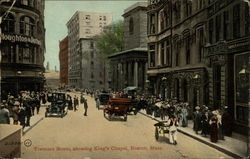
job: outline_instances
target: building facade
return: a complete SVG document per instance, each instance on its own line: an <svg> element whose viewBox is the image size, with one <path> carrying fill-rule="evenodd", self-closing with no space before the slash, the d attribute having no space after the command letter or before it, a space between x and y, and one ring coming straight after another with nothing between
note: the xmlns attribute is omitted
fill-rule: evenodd
<svg viewBox="0 0 250 159"><path fill-rule="evenodd" d="M73 87L95 89L100 89L99 85L107 86L103 82L100 81L100 73L103 68L101 68L100 60L97 60L98 54L98 50L94 47L95 45L93 39L93 37L99 34L103 31L103 27L110 25L112 22L112 15L107 13L80 12L78 10L73 16L67 23L68 30L69 50L68 62L69 66L68 70L69 74L68 78L69 86ZM93 75L97 72L99 75ZM97 68L99 70L92 71Z"/></svg>
<svg viewBox="0 0 250 159"><path fill-rule="evenodd" d="M124 35L124 46L125 50L110 56L109 57L111 64L111 70L112 76L111 81L111 89L116 91L120 91L129 86L136 86L139 90L144 91L145 87L147 64L147 12L146 14L147 8L147 3L143 2L138 2L133 5L125 10L123 15L125 28Z"/></svg>
<svg viewBox="0 0 250 159"><path fill-rule="evenodd" d="M68 37L65 37L64 39L59 42L59 53L60 69L60 83L64 86L68 85Z"/></svg>
<svg viewBox="0 0 250 159"><path fill-rule="evenodd" d="M21 1L17 1L14 5L8 15L6 12L10 7L13 1L1 3L0 9L0 13L3 17L1 27L1 84L1 88L2 98L6 97L6 94L9 93L15 95L21 90L41 91L39 90L43 89L44 79L43 73L44 71L43 61L44 63L45 41L44 14L44 0L25 0Z"/></svg>
<svg viewBox="0 0 250 159"><path fill-rule="evenodd" d="M249 86L249 1L239 0L183 0L168 1L156 0L150 0L148 10L148 59L149 67L148 71L149 89L152 94L162 97L164 100L169 99L184 102L188 102L194 110L195 106L207 105L212 109L221 109L226 105L228 106L231 114L236 120L234 125L239 126L243 129L248 127L249 119L249 101ZM237 81L239 78L243 78L245 83ZM236 84L240 82L240 87Z"/></svg>

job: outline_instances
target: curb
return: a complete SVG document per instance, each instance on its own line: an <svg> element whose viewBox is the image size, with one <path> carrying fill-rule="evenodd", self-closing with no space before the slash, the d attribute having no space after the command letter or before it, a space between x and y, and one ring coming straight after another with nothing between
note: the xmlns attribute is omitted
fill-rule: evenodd
<svg viewBox="0 0 250 159"><path fill-rule="evenodd" d="M238 159L245 158L240 156L239 155L232 152L226 149L220 147L207 141L201 139L191 134L177 128L178 132L182 132L181 133L190 137L199 141L200 142L205 144L218 150L219 151L224 153L234 158L240 158ZM142 112L138 112L141 114L152 119L153 120L158 121L156 122L160 122L160 120L158 120L151 116L143 113Z"/></svg>
<svg viewBox="0 0 250 159"><path fill-rule="evenodd" d="M23 130L23 135L24 135L30 130L34 127L45 118L43 117L41 118L31 126L29 128L24 131Z"/></svg>

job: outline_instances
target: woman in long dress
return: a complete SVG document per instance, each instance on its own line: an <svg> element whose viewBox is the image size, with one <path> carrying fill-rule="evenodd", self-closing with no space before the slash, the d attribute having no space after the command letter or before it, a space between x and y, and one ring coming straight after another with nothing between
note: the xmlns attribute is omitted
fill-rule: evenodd
<svg viewBox="0 0 250 159"><path fill-rule="evenodd" d="M217 112L215 111L211 112L213 113L213 115L210 120L210 122L209 122L211 126L210 137L211 142L212 142L216 143L218 140L218 128L217 121L218 123Z"/></svg>

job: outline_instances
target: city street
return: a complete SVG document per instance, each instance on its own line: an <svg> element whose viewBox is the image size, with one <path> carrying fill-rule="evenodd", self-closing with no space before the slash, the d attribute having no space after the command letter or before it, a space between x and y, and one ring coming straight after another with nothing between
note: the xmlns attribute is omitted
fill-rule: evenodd
<svg viewBox="0 0 250 159"><path fill-rule="evenodd" d="M173 159L186 158L207 158L211 159L220 158L230 158L230 157L210 147L195 140L180 133L178 133L178 145L169 145L167 137L160 138L160 141L156 141L154 137L154 127L155 121L148 118L140 114L128 116L128 121L126 122L116 119L109 121L103 117L103 111L95 108L95 103L94 99L88 96L85 96L88 101L88 116L83 116L83 105L81 104L79 109L77 112L71 111L63 118L50 117L43 120L31 130L24 135L22 141L32 141L28 144L22 145L22 158L27 159L68 159L72 158L77 159L119 159L130 158L135 159L139 158L148 159L154 159L169 158Z"/></svg>

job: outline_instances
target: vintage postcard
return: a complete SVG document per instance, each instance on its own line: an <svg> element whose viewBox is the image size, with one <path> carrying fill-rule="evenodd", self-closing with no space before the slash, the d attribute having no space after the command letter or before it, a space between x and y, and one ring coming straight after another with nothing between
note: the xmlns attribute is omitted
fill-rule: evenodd
<svg viewBox="0 0 250 159"><path fill-rule="evenodd" d="M0 0L0 138L0 159L167 159L212 159L249 158L250 96L250 0L245 0Z"/></svg>

